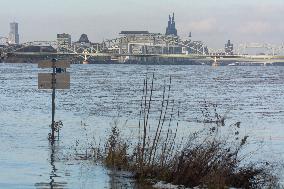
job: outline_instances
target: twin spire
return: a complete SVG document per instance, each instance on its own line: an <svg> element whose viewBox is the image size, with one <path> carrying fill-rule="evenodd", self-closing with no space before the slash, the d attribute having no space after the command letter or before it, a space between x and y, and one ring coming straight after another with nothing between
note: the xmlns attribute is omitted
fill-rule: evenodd
<svg viewBox="0 0 284 189"><path fill-rule="evenodd" d="M167 28L166 29L166 35L172 35L177 36L177 31L175 27L175 20L174 15L175 17L174 12L171 18L171 15L169 15L169 19Z"/></svg>
<svg viewBox="0 0 284 189"><path fill-rule="evenodd" d="M172 24L174 21L174 12L172 18L170 14L169 16L169 20Z"/></svg>

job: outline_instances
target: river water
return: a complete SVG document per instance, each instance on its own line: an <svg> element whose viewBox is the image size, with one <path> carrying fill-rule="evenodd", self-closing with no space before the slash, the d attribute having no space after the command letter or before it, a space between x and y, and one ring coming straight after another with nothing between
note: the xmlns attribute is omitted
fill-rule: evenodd
<svg viewBox="0 0 284 189"><path fill-rule="evenodd" d="M103 141L114 121L118 119L121 131L131 136L138 125L139 106L145 77L150 77L154 72L155 100L159 102L164 84L168 84L171 76L172 83L171 98L178 102L178 108L180 112L179 121L182 128L179 137L199 128L202 115L200 109L206 103L217 104L217 113L226 114L229 122L241 121L242 133L249 135L252 143L260 141L263 146L260 153L255 156L259 159L266 159L274 161L284 161L284 67L269 66L265 67L212 67L208 66L166 65L155 66L145 65L71 65L70 71L71 75L71 90L59 90L56 94L56 120L62 120L63 124L60 141L54 146L50 146L47 137L51 120L51 91L37 89L37 73L50 71L37 68L36 64L14 64L2 63L0 67L0 159L0 188L11 189L40 188L138 188L134 182L124 177L124 173L116 173L90 161L77 160L69 157L77 140L86 145L91 141Z"/></svg>

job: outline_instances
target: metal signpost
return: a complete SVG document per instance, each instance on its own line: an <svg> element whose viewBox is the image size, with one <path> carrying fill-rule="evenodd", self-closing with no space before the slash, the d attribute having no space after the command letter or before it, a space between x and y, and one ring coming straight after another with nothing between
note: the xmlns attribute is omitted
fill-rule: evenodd
<svg viewBox="0 0 284 189"><path fill-rule="evenodd" d="M55 90L58 89L69 89L70 87L70 73L66 72L65 71L66 68L70 68L70 63L65 61L57 61L56 59L52 59L50 63L50 61L45 61L39 62L38 67L41 68L52 68L54 72L50 73L38 73L38 89L52 89L52 116L51 131L51 135L50 137L53 142L55 138L55 129L56 131L54 117L55 119Z"/></svg>
<svg viewBox="0 0 284 189"><path fill-rule="evenodd" d="M55 88L58 89L69 89L70 87L70 73L59 73L57 71L54 79L56 80L55 84ZM52 82L51 82L53 79L53 74L51 73L39 73L38 76L38 89L53 89Z"/></svg>

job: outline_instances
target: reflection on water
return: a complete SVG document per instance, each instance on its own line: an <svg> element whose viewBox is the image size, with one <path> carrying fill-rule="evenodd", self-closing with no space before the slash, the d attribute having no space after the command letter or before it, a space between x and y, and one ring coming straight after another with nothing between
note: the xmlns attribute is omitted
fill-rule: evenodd
<svg viewBox="0 0 284 189"><path fill-rule="evenodd" d="M67 188L67 182L60 181L56 181L56 179L62 177L58 175L57 172L58 171L55 165L56 159L56 151L60 150L59 149L59 145L58 141L54 141L56 142L50 142L50 146L49 144L50 150L50 161L51 171L49 179L50 179L50 182L40 182L35 184L35 187L38 189L62 189Z"/></svg>

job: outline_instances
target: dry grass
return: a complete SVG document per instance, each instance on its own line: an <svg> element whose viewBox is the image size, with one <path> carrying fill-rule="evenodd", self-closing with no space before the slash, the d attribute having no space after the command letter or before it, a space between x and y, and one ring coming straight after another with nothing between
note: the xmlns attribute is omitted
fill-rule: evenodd
<svg viewBox="0 0 284 189"><path fill-rule="evenodd" d="M205 123L209 122L213 125L205 130L206 135L199 133L193 133L181 144L176 144L177 134L180 125L172 120L179 119L179 111L174 101L170 99L171 85L171 78L169 84L164 86L159 111L158 120L156 125L150 125L150 117L153 99L154 83L154 74L150 81L146 78L144 81L143 95L141 99L140 109L139 130L139 139L135 142L131 142L122 139L117 124L113 127L104 147L104 150L98 149L102 160L106 166L133 172L138 180L153 179L158 180L162 180L179 185L183 185L188 187L203 186L214 189L219 189L231 187L246 188L275 188L277 184L277 177L272 174L272 170L269 163L247 163L240 154L247 144L248 136L239 137L240 122L233 124L234 130L232 135L228 133L225 139L234 138L230 143L219 138L218 133L222 128L226 128L225 121L225 117L216 113L216 106L214 106L214 117L217 119L210 119L207 105L203 112Z"/></svg>
<svg viewBox="0 0 284 189"><path fill-rule="evenodd" d="M118 126L114 126L111 131L111 133L107 141L105 148L105 152L106 156L104 158L104 162L106 166L110 167L114 167L118 169L128 169L128 163L129 165L127 151L128 147L126 143L120 139L120 132L117 127Z"/></svg>

